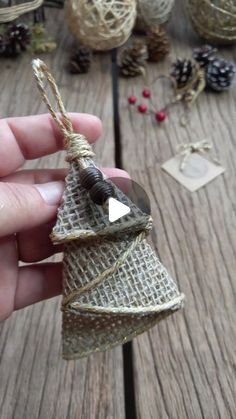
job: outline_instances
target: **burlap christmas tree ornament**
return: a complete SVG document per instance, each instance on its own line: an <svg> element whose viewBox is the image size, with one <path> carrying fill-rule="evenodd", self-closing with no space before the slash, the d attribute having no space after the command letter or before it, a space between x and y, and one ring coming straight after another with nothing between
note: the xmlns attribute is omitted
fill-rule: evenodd
<svg viewBox="0 0 236 419"><path fill-rule="evenodd" d="M87 190L81 184L81 172L86 168L95 167L93 160L94 152L84 136L73 131L71 122L65 110L55 82L46 65L41 60L33 60L33 68L39 89L50 112L64 135L67 157L70 167L62 203L58 211L57 221L51 235L53 243L64 243L63 299L62 303L63 321L62 337L63 341L63 358L68 359L76 359L94 352L105 350L126 342L149 328L162 318L181 307L184 296L180 294L175 284L145 239L152 226L152 218L144 213L125 195L113 184L113 197L131 208L130 213L113 223L109 222L107 201L103 206L95 204ZM45 81L47 81L56 99L58 113L54 111L46 93ZM108 184L113 182L105 180Z"/></svg>

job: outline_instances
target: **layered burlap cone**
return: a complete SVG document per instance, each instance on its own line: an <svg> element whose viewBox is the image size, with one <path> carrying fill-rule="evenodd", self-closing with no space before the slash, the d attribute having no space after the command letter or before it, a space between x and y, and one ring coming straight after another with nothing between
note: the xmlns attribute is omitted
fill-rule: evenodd
<svg viewBox="0 0 236 419"><path fill-rule="evenodd" d="M80 184L80 165L76 162L72 162L66 182L66 186L62 205L59 209L57 222L51 236L54 243L65 242L64 258L63 305L63 356L67 359L73 359L85 356L92 352L104 350L125 342L149 328L166 315L181 307L183 298L175 284L146 241L145 237L151 227L151 220L149 215L145 214L130 201L119 189L115 187L115 198L129 206L131 210L129 214L113 223L109 223L107 207L101 207L94 204L91 200L88 193ZM87 162L89 166L93 161Z"/></svg>
<svg viewBox="0 0 236 419"><path fill-rule="evenodd" d="M64 137L67 154L66 158L70 165L69 173L67 177L62 203L58 211L57 221L51 235L52 240L55 244L64 242L63 297L62 305L63 317L63 355L65 359L76 359L97 351L105 350L129 340L152 326L159 320L182 306L184 295L180 294L174 282L147 243L145 239L152 225L151 217L140 210L115 186L115 198L130 208L130 213L113 223L109 222L107 202L104 206L97 206L91 199L88 192L80 184L80 170L94 165L92 158L94 154L84 135L73 132L72 124L64 106L54 78L43 61L36 59L33 63L33 68L38 87L44 101ZM48 83L56 103L56 111L45 91Z"/></svg>

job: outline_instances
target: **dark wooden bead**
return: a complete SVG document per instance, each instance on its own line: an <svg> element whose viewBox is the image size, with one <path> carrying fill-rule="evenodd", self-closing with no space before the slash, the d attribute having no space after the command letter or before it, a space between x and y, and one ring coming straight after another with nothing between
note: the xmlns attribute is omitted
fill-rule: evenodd
<svg viewBox="0 0 236 419"><path fill-rule="evenodd" d="M114 189L112 185L104 180L105 181L100 181L95 184L90 190L89 193L92 200L92 201L98 205L102 205L106 202L108 198L112 197L114 194Z"/></svg>
<svg viewBox="0 0 236 419"><path fill-rule="evenodd" d="M82 169L80 173L80 178L81 184L86 190L90 190L96 183L103 180L103 176L100 170L93 166L89 166L89 167Z"/></svg>

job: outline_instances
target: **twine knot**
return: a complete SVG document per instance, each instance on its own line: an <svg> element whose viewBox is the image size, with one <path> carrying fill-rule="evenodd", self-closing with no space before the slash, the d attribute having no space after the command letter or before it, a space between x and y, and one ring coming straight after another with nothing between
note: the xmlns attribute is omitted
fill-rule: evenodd
<svg viewBox="0 0 236 419"><path fill-rule="evenodd" d="M65 147L67 151L67 155L66 159L68 162L79 159L84 158L92 158L94 155L94 153L91 146L83 135L78 133L70 132L66 131L65 133L64 131L65 139Z"/></svg>
<svg viewBox="0 0 236 419"><path fill-rule="evenodd" d="M201 153L203 154L209 152L212 148L212 144L207 140L206 139L193 143L186 143L188 144L183 143L179 145L177 150L181 157L180 167L180 171L183 171L185 167L188 160L193 153Z"/></svg>

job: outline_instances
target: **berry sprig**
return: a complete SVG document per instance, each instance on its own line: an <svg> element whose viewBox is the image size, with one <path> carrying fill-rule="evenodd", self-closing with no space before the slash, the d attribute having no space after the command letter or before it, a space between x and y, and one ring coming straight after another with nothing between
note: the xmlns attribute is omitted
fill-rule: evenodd
<svg viewBox="0 0 236 419"><path fill-rule="evenodd" d="M144 103L139 103L137 106L138 113L147 114L153 113L155 116L156 122L161 123L165 121L167 117L167 114L165 110L163 110L157 111L152 102L152 94L150 89L146 88L144 88L142 92L142 97L149 100L151 107ZM136 105L138 98L134 95L130 95L128 98L128 103L131 105Z"/></svg>

